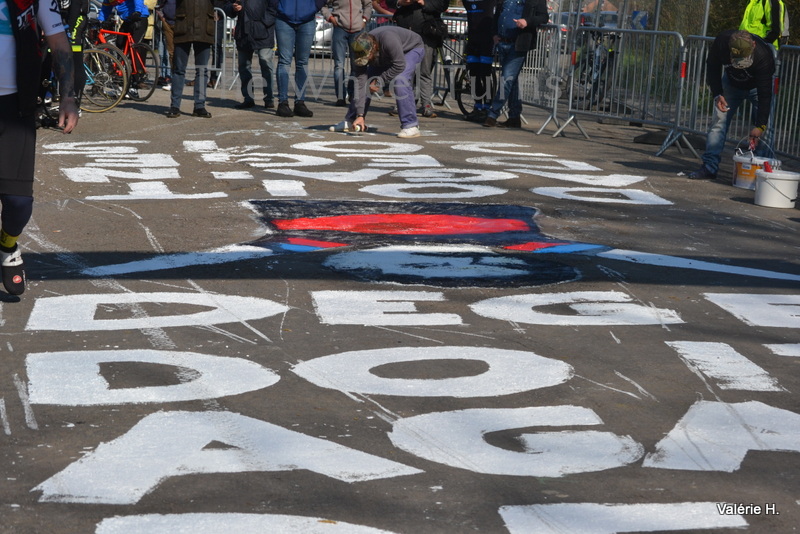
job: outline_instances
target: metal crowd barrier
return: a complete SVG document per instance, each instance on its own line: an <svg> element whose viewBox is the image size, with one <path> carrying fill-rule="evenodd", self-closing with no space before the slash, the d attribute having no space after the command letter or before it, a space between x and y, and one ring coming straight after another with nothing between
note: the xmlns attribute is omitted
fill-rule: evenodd
<svg viewBox="0 0 800 534"><path fill-rule="evenodd" d="M776 154L786 157L800 158L800 111L798 107L800 103L800 46L785 46L780 49L778 56L779 62L779 77L778 92L771 121L774 128L772 140Z"/></svg>
<svg viewBox="0 0 800 534"><path fill-rule="evenodd" d="M578 116L619 119L638 124L645 124L671 128L658 154L679 140L683 135L677 127L676 120L681 108L681 97L684 89L685 49L683 37L678 32L663 32L585 27L575 30L569 47L572 66L568 82L568 120L555 132L554 137L562 133L566 126L574 122L584 136L590 138L577 121Z"/></svg>

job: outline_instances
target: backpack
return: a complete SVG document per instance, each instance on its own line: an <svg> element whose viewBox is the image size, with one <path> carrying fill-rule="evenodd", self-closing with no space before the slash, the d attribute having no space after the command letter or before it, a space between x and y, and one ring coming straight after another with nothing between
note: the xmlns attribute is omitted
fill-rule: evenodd
<svg viewBox="0 0 800 534"><path fill-rule="evenodd" d="M786 7L785 2L782 0L778 3L780 3L782 10L782 17L781 32L779 38L781 44L785 44L788 40L790 34L789 27L789 21L788 10ZM762 0L762 4L763 14L761 22L765 27L767 25L766 14L766 2L769 0Z"/></svg>

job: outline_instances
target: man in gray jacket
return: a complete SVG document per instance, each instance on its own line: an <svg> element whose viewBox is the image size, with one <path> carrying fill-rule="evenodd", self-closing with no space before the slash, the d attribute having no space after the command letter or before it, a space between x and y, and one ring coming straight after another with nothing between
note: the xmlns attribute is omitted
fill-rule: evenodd
<svg viewBox="0 0 800 534"><path fill-rule="evenodd" d="M333 131L366 131L365 117L369 109L371 99L370 95L387 89L395 97L402 130L396 136L400 138L411 138L420 136L412 81L415 72L424 55L424 45L421 37L414 32L400 27L386 25L358 35L351 46L352 60L356 77L354 96L344 120L329 129Z"/></svg>
<svg viewBox="0 0 800 534"><path fill-rule="evenodd" d="M335 106L346 107L344 78L345 62L348 48L363 29L373 13L372 0L329 0L321 11L324 19L333 25L332 48L332 55L334 63L334 76L335 92L337 100ZM353 83L349 82L346 88L348 97L352 100L353 96Z"/></svg>
<svg viewBox="0 0 800 534"><path fill-rule="evenodd" d="M237 19L234 34L237 49L238 65L243 102L235 106L236 109L247 109L255 106L255 88L253 84L252 62L253 54L257 54L261 72L265 108L269 109L274 108L273 82L274 74L275 20L275 15L277 7L277 0L228 0L224 8L226 16Z"/></svg>

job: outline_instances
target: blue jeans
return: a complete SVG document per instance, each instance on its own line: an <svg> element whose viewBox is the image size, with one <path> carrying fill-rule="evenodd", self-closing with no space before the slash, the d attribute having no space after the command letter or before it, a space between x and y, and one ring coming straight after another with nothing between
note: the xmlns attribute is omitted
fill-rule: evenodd
<svg viewBox="0 0 800 534"><path fill-rule="evenodd" d="M418 66L424 57L424 48L420 47L411 50L404 55L405 61L405 68L403 72L389 82L389 89L395 97L401 128L410 128L419 124L416 112L416 106L413 85L413 79ZM351 123L357 117L356 102L358 95L355 94L344 119ZM380 75L385 69L369 67L367 74L368 80ZM365 111L365 118L371 103L368 87L358 89L367 91Z"/></svg>
<svg viewBox="0 0 800 534"><path fill-rule="evenodd" d="M332 52L334 64L334 76L335 94L337 99L344 99L346 95L352 99L353 95L353 81L349 79L345 88L345 63L350 45L361 32L356 32L350 33L338 26L334 26L332 40ZM348 68L348 73L352 73L352 69Z"/></svg>
<svg viewBox="0 0 800 534"><path fill-rule="evenodd" d="M291 24L277 18L275 27L279 58L277 68L278 100L283 102L288 100L289 84L289 69L294 57L295 65L295 101L304 101L305 97L308 74L308 63L316 27L316 22L313 17L310 21L298 24Z"/></svg>
<svg viewBox="0 0 800 534"><path fill-rule="evenodd" d="M252 60L254 52L257 53L259 63L263 82L262 86L265 102L273 100L274 56L274 50L271 48L263 48L256 51L249 48L240 48L237 50L238 58L238 70L240 77L242 95L245 101L254 101L256 89L252 82L253 78L252 67Z"/></svg>
<svg viewBox="0 0 800 534"><path fill-rule="evenodd" d="M527 52L517 52L513 42L501 42L496 45L498 59L501 65L501 79L487 116L496 119L500 114L505 104L508 104L508 118L520 118L522 110L522 104L519 94L519 76L527 56Z"/></svg>
<svg viewBox="0 0 800 534"><path fill-rule="evenodd" d="M757 89L746 90L733 87L728 83L727 77L723 76L723 93L730 111L724 112L720 111L714 103L714 119L706 141L706 149L701 158L705 167L714 175L718 172L722 154L725 144L729 127L738 109L746 100L751 102L752 108L751 124L755 124L758 111ZM764 146L769 144L768 135L763 135L756 153L761 156L767 151Z"/></svg>
<svg viewBox="0 0 800 534"><path fill-rule="evenodd" d="M194 48L195 64L197 66L194 86L193 87L194 109L205 108L207 77L207 66L209 61L212 45L208 43L192 42L174 43L174 54L175 64L172 70L171 106L179 109L185 84L185 76L190 50Z"/></svg>

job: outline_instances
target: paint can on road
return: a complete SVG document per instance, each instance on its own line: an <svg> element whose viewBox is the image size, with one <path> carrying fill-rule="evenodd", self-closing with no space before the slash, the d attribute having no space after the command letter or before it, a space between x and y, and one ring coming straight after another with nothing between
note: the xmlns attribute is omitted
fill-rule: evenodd
<svg viewBox="0 0 800 534"><path fill-rule="evenodd" d="M779 208L794 208L797 199L798 185L800 181L800 173L778 170L767 172L763 170L757 170L757 180L754 201L756 205Z"/></svg>
<svg viewBox="0 0 800 534"><path fill-rule="evenodd" d="M778 169L782 166L780 160L755 156L752 152L746 153L742 153L739 149L733 158L734 163L733 180L733 185L740 188L752 190L756 189L756 173L764 168L764 163L769 162L774 169Z"/></svg>

